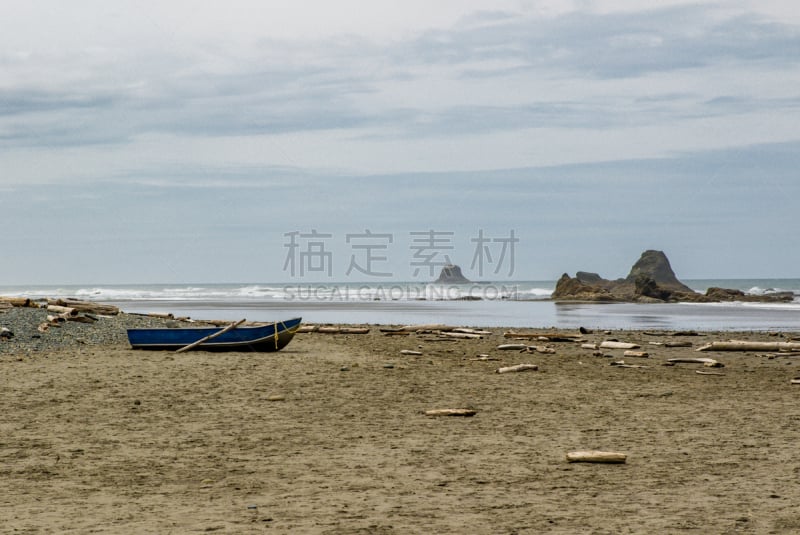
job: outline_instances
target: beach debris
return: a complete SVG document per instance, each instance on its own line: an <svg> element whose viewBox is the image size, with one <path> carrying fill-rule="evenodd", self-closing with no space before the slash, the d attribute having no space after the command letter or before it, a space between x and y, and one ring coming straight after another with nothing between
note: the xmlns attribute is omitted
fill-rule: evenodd
<svg viewBox="0 0 800 535"><path fill-rule="evenodd" d="M452 332L460 333L480 335L491 335L492 333L491 331L469 328L454 328Z"/></svg>
<svg viewBox="0 0 800 535"><path fill-rule="evenodd" d="M451 338L464 339L482 339L483 337L482 335L469 333L450 331L443 331L438 333L439 336Z"/></svg>
<svg viewBox="0 0 800 535"><path fill-rule="evenodd" d="M4 301L0 301L0 313L3 313L13 308L13 304Z"/></svg>
<svg viewBox="0 0 800 535"><path fill-rule="evenodd" d="M437 409L427 410L423 413L427 416L450 416L471 417L477 414L477 410L470 408L452 408L448 409Z"/></svg>
<svg viewBox="0 0 800 535"><path fill-rule="evenodd" d="M100 314L109 315L117 315L120 311L118 307L111 305L101 303L77 300L77 299L68 298L66 299L47 299L48 310L52 306L59 306L74 309L79 312Z"/></svg>
<svg viewBox="0 0 800 535"><path fill-rule="evenodd" d="M0 327L0 340L8 340L11 338L13 338L14 334L11 330L6 327L2 327L1 329Z"/></svg>
<svg viewBox="0 0 800 535"><path fill-rule="evenodd" d="M636 349L640 348L640 345L633 343L614 341L616 340L608 340L601 343L599 347L602 349Z"/></svg>
<svg viewBox="0 0 800 535"><path fill-rule="evenodd" d="M277 395L271 395L266 398L266 400L272 402L283 401L287 400L285 396L280 394L275 394Z"/></svg>
<svg viewBox="0 0 800 535"><path fill-rule="evenodd" d="M320 327L317 325L301 325L296 332L299 333L312 333L317 331Z"/></svg>
<svg viewBox="0 0 800 535"><path fill-rule="evenodd" d="M9 305L12 307L31 307L38 308L38 305L32 302L30 298L22 297L12 297L0 296L0 302L4 305Z"/></svg>
<svg viewBox="0 0 800 535"><path fill-rule="evenodd" d="M598 463L621 464L626 463L627 458L627 454L620 452L591 450L589 451L578 451L568 452L566 455L566 460L571 463L576 462Z"/></svg>
<svg viewBox="0 0 800 535"><path fill-rule="evenodd" d="M217 337L229 331L234 329L246 321L246 319L242 319L236 322L231 323L226 327L218 331L200 339L190 344L180 348L175 351L175 353L179 353L190 350L207 341Z"/></svg>
<svg viewBox="0 0 800 535"><path fill-rule="evenodd" d="M623 361L625 360L621 360L619 361L615 361L608 364L612 366L620 368L626 368L639 369L648 368L648 366L640 365L628 364Z"/></svg>
<svg viewBox="0 0 800 535"><path fill-rule="evenodd" d="M469 360L474 361L497 361L501 359L494 357L492 357L487 354L481 354L476 357Z"/></svg>
<svg viewBox="0 0 800 535"><path fill-rule="evenodd" d="M719 376L724 376L725 374L720 372L716 372L700 370L695 370L695 373L700 375Z"/></svg>
<svg viewBox="0 0 800 535"><path fill-rule="evenodd" d="M581 345L581 348L585 349L596 350L598 349L598 345L595 343L585 343Z"/></svg>
<svg viewBox="0 0 800 535"><path fill-rule="evenodd" d="M499 350L525 350L528 346L525 344L502 344L497 346L498 351Z"/></svg>
<svg viewBox="0 0 800 535"><path fill-rule="evenodd" d="M517 339L535 339L539 341L560 342L579 342L583 340L580 334L559 333L541 332L525 332L507 331L502 335L506 338Z"/></svg>
<svg viewBox="0 0 800 535"><path fill-rule="evenodd" d="M37 331L41 333L44 333L48 331L51 324L48 322L41 322L37 327Z"/></svg>
<svg viewBox="0 0 800 535"><path fill-rule="evenodd" d="M663 345L668 348L693 347L691 346L693 346L692 342L686 341L678 341L674 342L667 342Z"/></svg>
<svg viewBox="0 0 800 535"><path fill-rule="evenodd" d="M370 331L370 329L365 327L350 327L328 326L321 326L316 328L313 332L317 332L323 334L368 334Z"/></svg>
<svg viewBox="0 0 800 535"><path fill-rule="evenodd" d="M696 351L779 351L784 350L791 351L800 350L800 342L763 342L736 340L728 341L715 341L707 344L696 349Z"/></svg>
<svg viewBox="0 0 800 535"><path fill-rule="evenodd" d="M672 365L680 363L702 364L706 367L724 367L724 364L719 362L714 359L708 358L670 358L667 363L668 365Z"/></svg>
<svg viewBox="0 0 800 535"><path fill-rule="evenodd" d="M582 334L592 334L593 332L593 331L582 326L580 327L579 328L579 332Z"/></svg>
<svg viewBox="0 0 800 535"><path fill-rule="evenodd" d="M532 364L520 364L512 366L497 368L494 373L508 373L528 371L538 371L538 365Z"/></svg>
<svg viewBox="0 0 800 535"><path fill-rule="evenodd" d="M405 350L405 349L400 351L400 354L410 356L421 356L423 353L419 351L413 350Z"/></svg>
<svg viewBox="0 0 800 535"><path fill-rule="evenodd" d="M790 380L790 384L800 385L800 378L795 378Z"/></svg>
<svg viewBox="0 0 800 535"><path fill-rule="evenodd" d="M624 357L643 358L648 358L650 357L649 353L642 351L625 350L623 354Z"/></svg>

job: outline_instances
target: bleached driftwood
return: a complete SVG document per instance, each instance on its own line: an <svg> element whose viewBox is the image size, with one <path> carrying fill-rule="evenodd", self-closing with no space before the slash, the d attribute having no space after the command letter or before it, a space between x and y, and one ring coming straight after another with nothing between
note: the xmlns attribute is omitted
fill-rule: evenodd
<svg viewBox="0 0 800 535"><path fill-rule="evenodd" d="M320 327L317 325L301 325L296 332L299 333L312 333L317 331Z"/></svg>
<svg viewBox="0 0 800 535"><path fill-rule="evenodd" d="M566 461L571 462L606 463L619 464L625 463L627 458L626 454L621 452L603 451L575 451L566 453Z"/></svg>
<svg viewBox="0 0 800 535"><path fill-rule="evenodd" d="M642 351L638 351L626 350L623 354L624 357L646 358L649 358L649 353Z"/></svg>
<svg viewBox="0 0 800 535"><path fill-rule="evenodd" d="M497 346L498 351L499 350L525 350L528 346L525 344L502 344Z"/></svg>
<svg viewBox="0 0 800 535"><path fill-rule="evenodd" d="M800 350L800 342L762 342L748 341L732 340L730 341L712 342L698 348L696 351L771 351L790 350L788 351Z"/></svg>
<svg viewBox="0 0 800 535"><path fill-rule="evenodd" d="M479 334L475 334L458 332L448 331L444 331L439 333L441 337L442 336L451 338L466 339L481 339L484 337Z"/></svg>
<svg viewBox="0 0 800 535"><path fill-rule="evenodd" d="M413 356L421 356L423 352L412 350L402 350L401 349L400 354L404 355Z"/></svg>
<svg viewBox="0 0 800 535"><path fill-rule="evenodd" d="M370 331L370 329L365 327L351 327L329 326L320 326L311 331L304 331L307 332L317 332L323 334L368 334Z"/></svg>
<svg viewBox="0 0 800 535"><path fill-rule="evenodd" d="M596 350L598 349L598 347L596 343L586 343L581 345L581 348L585 349Z"/></svg>
<svg viewBox="0 0 800 535"><path fill-rule="evenodd" d="M78 310L74 308L70 307L66 307L61 305L48 305L47 310L63 316L71 316L73 317L78 315Z"/></svg>
<svg viewBox="0 0 800 535"><path fill-rule="evenodd" d="M724 365L714 359L708 358L672 358L668 359L668 363L672 364L683 363L702 364L706 367L724 367Z"/></svg>
<svg viewBox="0 0 800 535"><path fill-rule="evenodd" d="M468 328L455 328L451 331L458 333L462 333L480 335L490 335L493 333L490 331L483 330Z"/></svg>
<svg viewBox="0 0 800 535"><path fill-rule="evenodd" d="M237 327L247 320L243 319L236 322L232 323L226 327L218 331L200 339L186 346L180 348L175 351L176 353L180 353L194 348L205 342L215 338Z"/></svg>
<svg viewBox="0 0 800 535"><path fill-rule="evenodd" d="M544 341L559 342L579 342L583 337L579 334L558 333L544 332L526 332L506 331L503 336L506 338L519 339L535 339Z"/></svg>
<svg viewBox="0 0 800 535"><path fill-rule="evenodd" d="M0 296L0 302L9 304L15 307L30 307L32 302L29 298L23 297L12 297Z"/></svg>
<svg viewBox="0 0 800 535"><path fill-rule="evenodd" d="M474 416L478 411L474 409L464 408L455 408L453 409L436 409L424 411L424 414L428 416L456 416L469 417Z"/></svg>
<svg viewBox="0 0 800 535"><path fill-rule="evenodd" d="M602 349L636 349L640 348L640 345L633 343L622 342L614 341L604 341L598 346Z"/></svg>
<svg viewBox="0 0 800 535"><path fill-rule="evenodd" d="M723 376L726 374L719 372L713 372L701 370L695 370L695 373L701 375L719 376Z"/></svg>
<svg viewBox="0 0 800 535"><path fill-rule="evenodd" d="M116 315L120 312L118 307L111 305L95 302L78 300L69 298L70 299L47 299L48 305L54 305L73 308L81 312L85 312L109 315Z"/></svg>
<svg viewBox="0 0 800 535"><path fill-rule="evenodd" d="M527 371L534 371L538 370L538 365L532 364L519 364L512 366L506 367L502 367L495 370L495 373L509 373Z"/></svg>
<svg viewBox="0 0 800 535"><path fill-rule="evenodd" d="M795 378L790 381L790 384L800 384L800 378Z"/></svg>
<svg viewBox="0 0 800 535"><path fill-rule="evenodd" d="M130 312L129 315L135 315L140 316L157 318L166 319L174 319L174 314L167 312Z"/></svg>

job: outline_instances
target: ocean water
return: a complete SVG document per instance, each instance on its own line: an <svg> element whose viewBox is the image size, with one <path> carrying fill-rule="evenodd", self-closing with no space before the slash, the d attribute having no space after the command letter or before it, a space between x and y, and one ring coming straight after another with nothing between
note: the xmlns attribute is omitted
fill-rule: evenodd
<svg viewBox="0 0 800 535"><path fill-rule="evenodd" d="M383 283L340 283L153 284L86 286L60 286L0 287L0 295L24 295L32 298L67 297L113 303L128 312L171 312L177 316L210 319L266 321L301 316L307 323L352 323L385 324L436 323L492 327L540 327L612 329L782 330L800 331L800 279L729 279L725 280L686 280L686 284L700 293L713 286L739 289L747 293L760 294L789 290L795 294L794 302L782 304L737 303L695 304L601 304L555 303L548 300L555 286L555 281L509 281L446 286L415 282Z"/></svg>

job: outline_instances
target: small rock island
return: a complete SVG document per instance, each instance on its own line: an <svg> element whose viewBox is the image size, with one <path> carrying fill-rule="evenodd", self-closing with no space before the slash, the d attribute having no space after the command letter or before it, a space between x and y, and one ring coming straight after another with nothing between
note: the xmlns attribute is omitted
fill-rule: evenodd
<svg viewBox="0 0 800 535"><path fill-rule="evenodd" d="M436 284L467 284L472 283L462 273L461 269L458 265L448 264L443 267L438 278L433 282Z"/></svg>

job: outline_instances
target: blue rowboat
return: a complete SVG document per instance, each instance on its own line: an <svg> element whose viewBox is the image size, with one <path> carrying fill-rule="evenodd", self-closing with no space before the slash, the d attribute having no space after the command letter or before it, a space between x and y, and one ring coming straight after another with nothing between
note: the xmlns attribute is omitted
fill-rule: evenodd
<svg viewBox="0 0 800 535"><path fill-rule="evenodd" d="M302 318L294 318L290 320L258 325L233 328L196 346L193 350L218 351L247 351L270 352L280 350L289 343L300 325ZM127 330L128 339L133 349L168 350L177 350L220 332L223 328L219 327L205 328L193 327L191 328L140 328Z"/></svg>

